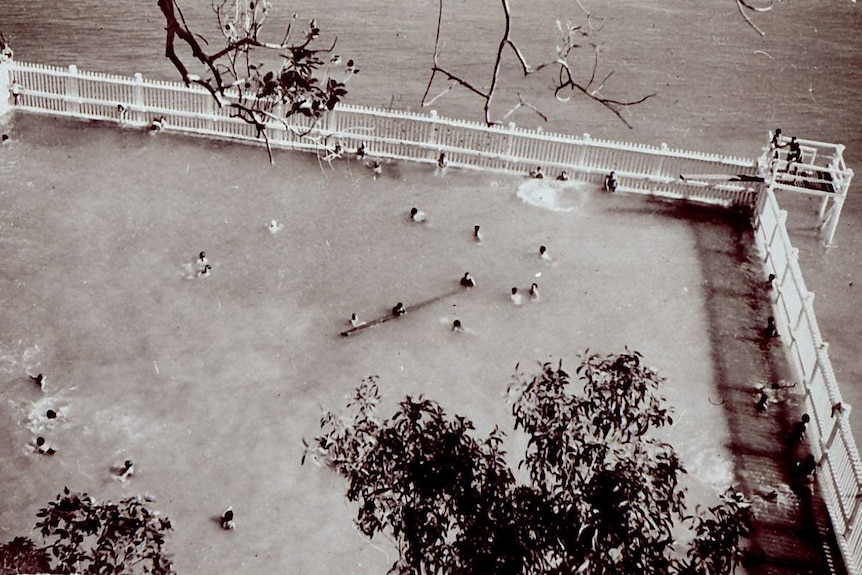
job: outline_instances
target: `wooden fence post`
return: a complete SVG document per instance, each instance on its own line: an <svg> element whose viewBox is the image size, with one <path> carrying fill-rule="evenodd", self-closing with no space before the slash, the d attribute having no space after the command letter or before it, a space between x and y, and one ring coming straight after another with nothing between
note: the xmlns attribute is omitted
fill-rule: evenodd
<svg viewBox="0 0 862 575"><path fill-rule="evenodd" d="M146 123L145 112L145 106L143 76L139 73L134 73L133 98L133 102L134 120L140 123Z"/></svg>
<svg viewBox="0 0 862 575"><path fill-rule="evenodd" d="M78 76L78 70L75 64L69 66L69 70L66 76L66 94L65 107L66 111L76 114L80 114L81 108L81 102L79 93Z"/></svg>
<svg viewBox="0 0 862 575"><path fill-rule="evenodd" d="M4 61L0 60L0 117L4 116L11 108L10 101L11 103L12 96L10 92L11 78L11 71L13 64L12 59Z"/></svg>

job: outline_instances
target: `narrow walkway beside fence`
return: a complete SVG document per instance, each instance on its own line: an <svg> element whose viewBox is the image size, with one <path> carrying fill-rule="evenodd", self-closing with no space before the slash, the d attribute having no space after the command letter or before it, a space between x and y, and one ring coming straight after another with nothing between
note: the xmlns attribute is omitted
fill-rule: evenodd
<svg viewBox="0 0 862 575"><path fill-rule="evenodd" d="M810 453L806 442L793 442L791 438L794 424L802 415L802 385L794 385L793 376L780 340L765 333L767 320L773 313L769 304L769 286L762 278L762 270L754 244L748 216L691 208L689 210L698 221L693 227L705 274L705 290L718 395L711 401L723 403L730 431L737 485L752 502L755 513L755 524L752 537L753 551L747 570L752 574L824 574L832 572L832 538L828 532L828 522L817 485L794 475L793 463ZM765 411L758 409L758 399L764 389L770 401Z"/></svg>

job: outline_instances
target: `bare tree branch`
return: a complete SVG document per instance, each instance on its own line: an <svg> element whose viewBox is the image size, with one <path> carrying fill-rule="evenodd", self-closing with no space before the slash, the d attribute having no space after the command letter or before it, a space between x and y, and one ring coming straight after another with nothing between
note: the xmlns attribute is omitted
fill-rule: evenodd
<svg viewBox="0 0 862 575"><path fill-rule="evenodd" d="M492 107L500 85L500 77L504 54L508 48L512 53L525 78L549 67L559 67L554 95L560 101L567 101L571 98L562 96L566 90L582 93L612 111L626 126L632 127L621 115L622 108L641 103L653 95L652 94L636 100L624 101L604 98L599 93L613 72L607 74L598 88L593 88L598 67L598 49L594 43L589 44L593 51L593 64L589 78L585 82L577 81L568 59L587 46L581 43L581 39L589 35L589 30L594 29L592 22L593 17L578 0L577 4L587 17L587 28L567 23L565 28L558 19L557 26L562 38L562 44L557 46L557 58L532 67L518 44L512 37L512 16L509 0L500 0L503 22L503 29L495 54L487 89L479 88L472 82L442 66L440 60L442 45L442 27L444 0L438 0L438 9L433 58L433 63L426 88L422 98L422 107L430 106L458 85L481 98L484 120L487 125L494 125ZM532 105L527 104L519 92L519 103L506 112L501 119L506 119L523 106L531 109L547 122L547 117ZM433 97L429 97L434 82L438 75L445 77L450 85Z"/></svg>

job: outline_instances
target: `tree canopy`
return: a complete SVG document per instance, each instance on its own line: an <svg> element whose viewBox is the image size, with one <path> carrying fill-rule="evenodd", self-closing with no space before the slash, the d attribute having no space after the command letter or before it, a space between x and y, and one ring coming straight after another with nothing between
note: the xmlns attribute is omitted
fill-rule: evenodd
<svg viewBox="0 0 862 575"><path fill-rule="evenodd" d="M37 513L38 520L35 526L42 536L44 545L40 546L27 537L18 537L5 544L0 544L0 575L23 573L64 573L134 575L173 575L173 565L165 549L166 535L172 528L169 519L162 517L137 497L126 498L118 503L95 501L90 495L74 493L65 487L64 492Z"/></svg>
<svg viewBox="0 0 862 575"><path fill-rule="evenodd" d="M392 538L399 554L392 571L419 575L428 573L526 575L574 573L607 574L730 574L739 565L750 526L750 509L739 493L729 489L714 505L689 515L680 478L685 471L672 446L654 437L653 431L672 423L672 416L659 391L665 380L645 364L637 351L614 355L586 355L571 378L560 362L542 364L536 374L517 373L509 389L515 430L527 434L526 449L520 460L521 476L510 466L501 429L495 428L485 437L476 437L474 424L463 416L447 414L441 405L425 397L404 397L391 417L380 419L376 413L381 399L375 376L361 383L343 414L324 413L321 433L303 455L320 458L347 480L347 498L357 505L355 524L369 539L380 533ZM686 541L674 539L680 528L689 530Z"/></svg>

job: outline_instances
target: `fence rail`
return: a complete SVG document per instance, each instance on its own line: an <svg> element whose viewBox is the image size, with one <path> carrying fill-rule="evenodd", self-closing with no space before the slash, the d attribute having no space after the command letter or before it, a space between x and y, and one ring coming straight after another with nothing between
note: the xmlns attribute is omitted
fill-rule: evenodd
<svg viewBox="0 0 862 575"><path fill-rule="evenodd" d="M337 143L349 151L363 144L370 157L431 163L444 151L451 166L525 174L540 164L552 177L554 171L565 170L576 177L599 184L611 169L617 172L619 191L730 205L753 205L757 193L749 183L714 180L696 182L680 179L681 174L706 174L731 177L756 174L756 162L751 159L647 145L597 140L588 135L574 136L521 128L514 125L489 127L479 123L439 117L435 114L418 114L340 104L314 125L297 117L290 118L293 130L273 121L268 130L271 146L321 152ZM21 108L29 111L146 126L152 119L164 115L168 129L185 133L260 142L255 127L231 115L229 109L217 106L209 92L199 86L188 87L183 84L81 71L74 66L63 68L20 62L9 62L9 74L22 88Z"/></svg>
<svg viewBox="0 0 862 575"><path fill-rule="evenodd" d="M787 213L780 209L772 189L765 189L759 196L755 211L755 239L764 257L765 274L774 274L772 301L779 333L789 348L791 362L804 385L806 412L810 414L809 434L811 443L820 462L819 487L829 513L834 533L849 575L862 575L862 518L859 511L862 506L862 463L849 424L849 406L843 402L828 354L828 346L822 339L813 308L814 294L807 290L798 261L798 251L792 247L786 227Z"/></svg>

